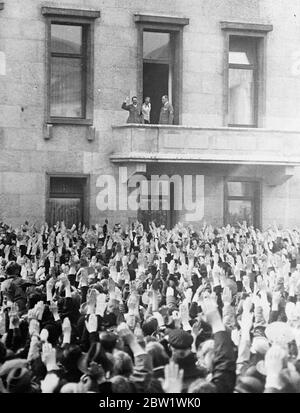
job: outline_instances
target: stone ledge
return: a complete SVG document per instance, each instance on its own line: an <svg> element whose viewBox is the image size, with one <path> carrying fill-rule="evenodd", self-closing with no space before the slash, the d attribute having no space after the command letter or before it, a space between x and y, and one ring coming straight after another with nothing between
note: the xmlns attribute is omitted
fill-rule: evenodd
<svg viewBox="0 0 300 413"><path fill-rule="evenodd" d="M236 155L224 154L205 153L197 154L193 153L189 154L161 153L133 152L128 153L115 153L110 156L110 160L114 163L130 162L136 162L149 163L153 162L176 163L197 163L214 164L257 165L300 166L300 158L293 159L280 156L282 157L260 156L252 156L241 154Z"/></svg>
<svg viewBox="0 0 300 413"><path fill-rule="evenodd" d="M93 120L91 119L71 118L61 118L51 117L48 123L59 126L60 124L61 126L70 125L93 126Z"/></svg>
<svg viewBox="0 0 300 413"><path fill-rule="evenodd" d="M250 23L236 22L221 21L220 23L221 25L221 29L224 30L242 30L247 31L264 32L268 32L273 31L273 25L269 24Z"/></svg>
<svg viewBox="0 0 300 413"><path fill-rule="evenodd" d="M137 23L144 23L161 24L165 24L181 26L189 25L189 19L187 18L169 16L157 15L153 15L141 14L137 13L135 14L134 15L134 21Z"/></svg>
<svg viewBox="0 0 300 413"><path fill-rule="evenodd" d="M55 17L59 16L66 17L73 17L84 18L95 19L99 18L101 14L99 10L93 10L77 9L73 9L54 7L42 7L42 15L50 17Z"/></svg>
<svg viewBox="0 0 300 413"><path fill-rule="evenodd" d="M168 129L175 132L181 130L189 130L212 131L225 131L251 133L273 133L296 134L300 134L300 130L269 129L263 128L251 128L229 127L204 127L198 126L176 125L163 125L153 124L149 125L143 124L124 124L122 125L112 125L112 129Z"/></svg>

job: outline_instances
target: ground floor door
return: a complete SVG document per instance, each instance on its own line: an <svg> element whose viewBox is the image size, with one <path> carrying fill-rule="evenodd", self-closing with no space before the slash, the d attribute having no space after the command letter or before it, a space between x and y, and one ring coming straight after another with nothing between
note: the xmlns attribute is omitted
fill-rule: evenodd
<svg viewBox="0 0 300 413"><path fill-rule="evenodd" d="M77 225L80 223L87 223L86 207L87 201L86 197L87 183L87 178L60 177L49 177L49 193L47 203L47 222L51 226L58 222L64 221L67 228L71 228L73 224Z"/></svg>
<svg viewBox="0 0 300 413"><path fill-rule="evenodd" d="M174 186L171 182L170 189L170 195L169 206L168 210L163 207L163 199L162 195L159 195L155 209L151 203L151 197L149 196L146 203L147 207L138 211L138 220L143 224L145 229L149 230L149 223L155 222L156 226L164 225L166 228L171 229L176 225L177 221L177 215L174 209Z"/></svg>

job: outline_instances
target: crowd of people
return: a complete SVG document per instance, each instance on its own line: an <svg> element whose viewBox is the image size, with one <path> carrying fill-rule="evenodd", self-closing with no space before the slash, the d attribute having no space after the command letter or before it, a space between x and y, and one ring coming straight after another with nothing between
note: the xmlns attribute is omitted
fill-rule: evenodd
<svg viewBox="0 0 300 413"><path fill-rule="evenodd" d="M135 222L126 226L105 224L88 227L80 225L67 229L62 221L51 227L46 224L40 228L27 222L15 229L2 223L0 227L0 278L1 290L0 313L0 393L281 393L300 393L300 231L279 229L275 225L263 232L245 224L216 228L205 224L198 232L188 225L178 224L170 230L151 222L147 231L140 222Z"/></svg>

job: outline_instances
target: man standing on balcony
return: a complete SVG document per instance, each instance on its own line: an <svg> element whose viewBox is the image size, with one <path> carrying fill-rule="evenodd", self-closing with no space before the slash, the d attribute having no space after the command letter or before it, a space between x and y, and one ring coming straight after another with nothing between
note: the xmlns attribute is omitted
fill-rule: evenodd
<svg viewBox="0 0 300 413"><path fill-rule="evenodd" d="M129 104L129 97L126 98L122 105L122 109L129 111L129 116L127 120L127 123L138 124L142 123L142 119L141 108L139 104L136 96L135 95L132 99L132 104Z"/></svg>
<svg viewBox="0 0 300 413"><path fill-rule="evenodd" d="M161 109L160 115L159 124L164 125L171 125L173 124L174 116L174 110L172 105L169 101L169 99L167 95L164 95L162 98L162 103L163 105Z"/></svg>

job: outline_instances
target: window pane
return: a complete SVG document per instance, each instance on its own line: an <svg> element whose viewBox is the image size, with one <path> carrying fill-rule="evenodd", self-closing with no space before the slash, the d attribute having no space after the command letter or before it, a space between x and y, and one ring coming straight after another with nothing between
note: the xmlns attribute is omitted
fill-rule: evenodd
<svg viewBox="0 0 300 413"><path fill-rule="evenodd" d="M51 24L51 53L62 53L81 54L82 50L82 26L61 25L55 24Z"/></svg>
<svg viewBox="0 0 300 413"><path fill-rule="evenodd" d="M255 191L256 183L250 182L227 182L228 192L228 196L252 197L254 197Z"/></svg>
<svg viewBox="0 0 300 413"><path fill-rule="evenodd" d="M257 43L256 39L252 38L248 38L237 36L230 36L229 49L229 64L233 64L256 65L257 59Z"/></svg>
<svg viewBox="0 0 300 413"><path fill-rule="evenodd" d="M79 178L59 177L51 177L50 180L50 194L52 198L53 196L51 195L56 194L60 194L62 197L67 194L69 195L72 194L78 194L82 195L83 193L83 189L85 182L84 180Z"/></svg>
<svg viewBox="0 0 300 413"><path fill-rule="evenodd" d="M166 61L170 61L170 33L149 32L143 31L143 55L144 59L153 60Z"/></svg>
<svg viewBox="0 0 300 413"><path fill-rule="evenodd" d="M236 225L238 222L241 223L244 221L246 221L248 225L253 225L253 212L252 203L251 201L239 200L231 200L227 201L228 210L228 214L227 218L228 224L232 225Z"/></svg>
<svg viewBox="0 0 300 413"><path fill-rule="evenodd" d="M82 72L81 59L71 58L52 57L51 62L51 116L64 117L82 117L82 104L81 100L82 82Z"/></svg>
<svg viewBox="0 0 300 413"><path fill-rule="evenodd" d="M240 125L254 125L254 96L255 92L254 85L254 75L253 70L233 69L229 69L229 124Z"/></svg>

